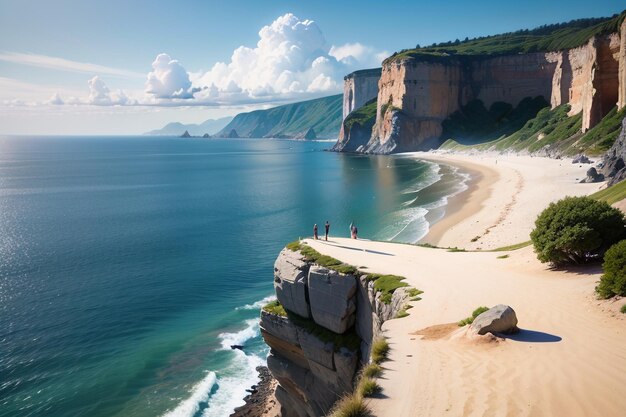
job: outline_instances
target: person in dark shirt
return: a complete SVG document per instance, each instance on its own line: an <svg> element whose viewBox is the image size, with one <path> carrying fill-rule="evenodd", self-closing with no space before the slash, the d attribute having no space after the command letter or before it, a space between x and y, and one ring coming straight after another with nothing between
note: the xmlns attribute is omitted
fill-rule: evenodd
<svg viewBox="0 0 626 417"><path fill-rule="evenodd" d="M328 221L326 221L325 226L325 239L327 242L329 233L330 225Z"/></svg>
<svg viewBox="0 0 626 417"><path fill-rule="evenodd" d="M315 241L316 240L318 239L318 225L316 224L314 224L313 233Z"/></svg>

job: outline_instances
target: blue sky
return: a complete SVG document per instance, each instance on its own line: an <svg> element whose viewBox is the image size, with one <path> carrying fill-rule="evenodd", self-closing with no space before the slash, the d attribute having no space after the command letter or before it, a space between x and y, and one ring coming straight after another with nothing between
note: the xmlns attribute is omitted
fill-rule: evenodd
<svg viewBox="0 0 626 417"><path fill-rule="evenodd" d="M440 1L260 1L158 1L0 0L0 133L46 134L106 134L141 133L172 121L195 122L248 110L340 92L342 75L355 69L376 66L389 53L416 45L498 33L585 17L610 16L625 7L617 1Z"/></svg>

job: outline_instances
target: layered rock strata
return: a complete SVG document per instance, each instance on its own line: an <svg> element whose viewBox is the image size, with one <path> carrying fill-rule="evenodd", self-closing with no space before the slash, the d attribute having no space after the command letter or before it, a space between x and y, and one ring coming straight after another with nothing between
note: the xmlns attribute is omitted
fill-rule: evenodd
<svg viewBox="0 0 626 417"><path fill-rule="evenodd" d="M402 287L395 291L389 304L382 302L371 281L364 275L343 274L307 261L300 252L283 249L275 263L275 289L278 300L287 312L287 317L262 310L260 324L262 336L271 349L268 359L268 368L277 381L276 398L280 404L282 417L319 417L327 414L336 400L344 394L352 391L355 377L360 366L368 361L371 341L380 335L382 323L396 316L406 303L408 296Z"/></svg>
<svg viewBox="0 0 626 417"><path fill-rule="evenodd" d="M366 144L361 137L367 134L358 130L355 139L359 142L356 147L349 144L350 138L340 136L336 149L368 153L385 153L432 149L440 144L443 121L472 100L481 100L487 109L495 102L509 103L515 107L524 98L542 96L554 107L564 104L570 104L570 116L582 113L582 132L594 127L616 105L620 109L626 106L626 20L617 33L595 36L582 46L567 50L545 53L541 52L499 56L463 55L426 55L385 60L378 86L376 120ZM344 92L344 104L347 99Z"/></svg>

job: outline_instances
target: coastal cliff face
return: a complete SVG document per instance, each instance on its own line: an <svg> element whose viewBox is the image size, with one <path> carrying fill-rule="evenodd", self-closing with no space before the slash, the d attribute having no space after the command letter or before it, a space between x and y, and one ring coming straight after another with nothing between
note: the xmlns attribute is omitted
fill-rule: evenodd
<svg viewBox="0 0 626 417"><path fill-rule="evenodd" d="M268 368L277 381L276 398L281 405L281 417L318 417L326 415L338 398L353 390L354 380L360 366L368 361L371 343L380 333L383 322L396 316L409 297L402 287L393 292L390 303L383 302L366 275L339 273L308 261L300 251L293 251L286 248L279 255L275 264L275 290L279 302L287 314L264 309L261 314L261 334L271 349L268 359Z"/></svg>
<svg viewBox="0 0 626 417"><path fill-rule="evenodd" d="M356 71L344 77L343 104L343 120L354 110L359 108L372 99L377 97L378 91L378 81L381 75L381 68L369 69Z"/></svg>
<svg viewBox="0 0 626 417"><path fill-rule="evenodd" d="M620 27L619 32L591 37L586 44L576 48L553 52L539 52L497 56L477 55L418 55L385 60L378 85L376 118L368 142L363 144L364 132L358 130L355 136L357 146L351 146L349 132L344 133L336 149L368 153L386 153L432 149L441 145L442 122L473 100L480 100L488 110L493 103L501 102L516 106L525 98L541 96L550 102L552 108L569 103L569 116L581 114L583 133L594 127L617 105L618 111L626 105L626 20Z"/></svg>

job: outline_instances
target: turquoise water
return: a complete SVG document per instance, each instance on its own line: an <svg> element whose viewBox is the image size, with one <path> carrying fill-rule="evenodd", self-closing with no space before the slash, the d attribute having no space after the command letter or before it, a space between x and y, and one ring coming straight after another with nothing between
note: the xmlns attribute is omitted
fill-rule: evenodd
<svg viewBox="0 0 626 417"><path fill-rule="evenodd" d="M0 137L0 416L227 416L246 394L245 389L257 381L254 368L263 363L267 351L259 336L257 322L260 307L272 293L272 262L285 243L312 233L312 226L330 220L332 235L348 236L351 220L359 226L359 237L414 242L426 233L428 222L441 216L447 196L462 189L462 175L451 169L399 156L364 157L323 152L328 143L269 140L211 140L134 137ZM231 344L244 344L244 352L230 349Z"/></svg>

